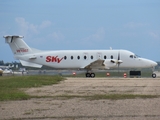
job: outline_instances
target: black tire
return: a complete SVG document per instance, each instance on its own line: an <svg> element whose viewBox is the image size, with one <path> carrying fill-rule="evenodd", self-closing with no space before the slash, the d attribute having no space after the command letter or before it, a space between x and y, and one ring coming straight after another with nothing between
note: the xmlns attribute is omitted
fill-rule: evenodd
<svg viewBox="0 0 160 120"><path fill-rule="evenodd" d="M91 77L91 74L90 73L86 73L86 77Z"/></svg>
<svg viewBox="0 0 160 120"><path fill-rule="evenodd" d="M95 77L95 73L91 73L90 77L91 76L93 79Z"/></svg>
<svg viewBox="0 0 160 120"><path fill-rule="evenodd" d="M156 78L156 74L154 72L152 75L153 78Z"/></svg>

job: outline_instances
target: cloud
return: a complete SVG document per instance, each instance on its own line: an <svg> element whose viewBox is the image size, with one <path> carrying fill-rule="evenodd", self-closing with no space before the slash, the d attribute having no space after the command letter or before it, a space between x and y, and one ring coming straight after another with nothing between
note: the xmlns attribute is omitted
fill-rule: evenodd
<svg viewBox="0 0 160 120"><path fill-rule="evenodd" d="M123 26L126 28L134 29L137 28L142 27L147 25L148 24L140 23L131 22L127 23Z"/></svg>
<svg viewBox="0 0 160 120"><path fill-rule="evenodd" d="M24 20L26 19L19 17L17 18L15 18L15 20L18 25L20 30L19 29L20 33L20 34L25 35L26 35L27 32L29 28L29 23Z"/></svg>
<svg viewBox="0 0 160 120"><path fill-rule="evenodd" d="M122 32L119 34L123 37L136 37L138 34L135 32Z"/></svg>
<svg viewBox="0 0 160 120"><path fill-rule="evenodd" d="M100 28L96 31L97 32L83 39L85 41L102 41L104 39L105 35L105 31L103 27Z"/></svg>
<svg viewBox="0 0 160 120"><path fill-rule="evenodd" d="M28 29L30 31L34 33L38 33L38 28L37 30L38 27L37 26L33 24L29 24Z"/></svg>
<svg viewBox="0 0 160 120"><path fill-rule="evenodd" d="M31 34L37 34L41 32L41 30L42 30L50 26L51 26L52 23L51 22L47 20L48 21L44 21L39 25L35 25L26 21L25 18L21 17L17 17L16 19L15 17L15 20L19 27L20 34L25 35L33 33Z"/></svg>
<svg viewBox="0 0 160 120"><path fill-rule="evenodd" d="M160 37L159 33L157 32L149 32L149 34L152 38L157 39L159 39Z"/></svg>
<svg viewBox="0 0 160 120"><path fill-rule="evenodd" d="M48 27L52 24L51 22L47 20L48 21L43 21L41 25L38 27L41 29Z"/></svg>
<svg viewBox="0 0 160 120"><path fill-rule="evenodd" d="M64 35L60 32L54 32L48 36L52 37L50 38L56 41L59 41L64 39Z"/></svg>

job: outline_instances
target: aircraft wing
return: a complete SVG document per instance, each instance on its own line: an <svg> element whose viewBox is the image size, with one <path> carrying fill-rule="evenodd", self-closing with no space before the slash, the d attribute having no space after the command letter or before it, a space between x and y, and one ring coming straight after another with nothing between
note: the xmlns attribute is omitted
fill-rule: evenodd
<svg viewBox="0 0 160 120"><path fill-rule="evenodd" d="M100 68L104 68L105 64L104 66L104 60L99 59L95 61L84 67L84 68L89 69L93 69L93 68L97 69Z"/></svg>

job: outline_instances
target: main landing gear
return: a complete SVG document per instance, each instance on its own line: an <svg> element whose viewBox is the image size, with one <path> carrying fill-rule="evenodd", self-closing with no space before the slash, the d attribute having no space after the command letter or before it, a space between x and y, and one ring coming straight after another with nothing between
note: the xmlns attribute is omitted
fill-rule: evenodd
<svg viewBox="0 0 160 120"><path fill-rule="evenodd" d="M87 72L86 75L86 77L89 77L94 78L95 77L95 73L91 73Z"/></svg>

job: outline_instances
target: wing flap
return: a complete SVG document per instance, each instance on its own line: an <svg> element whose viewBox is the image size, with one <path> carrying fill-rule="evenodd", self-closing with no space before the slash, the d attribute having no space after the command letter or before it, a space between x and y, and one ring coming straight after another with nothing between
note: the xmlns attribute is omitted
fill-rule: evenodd
<svg viewBox="0 0 160 120"><path fill-rule="evenodd" d="M93 68L97 69L100 68L104 68L105 67L104 62L104 60L99 59L95 61L84 67L84 68L89 69L93 69Z"/></svg>

